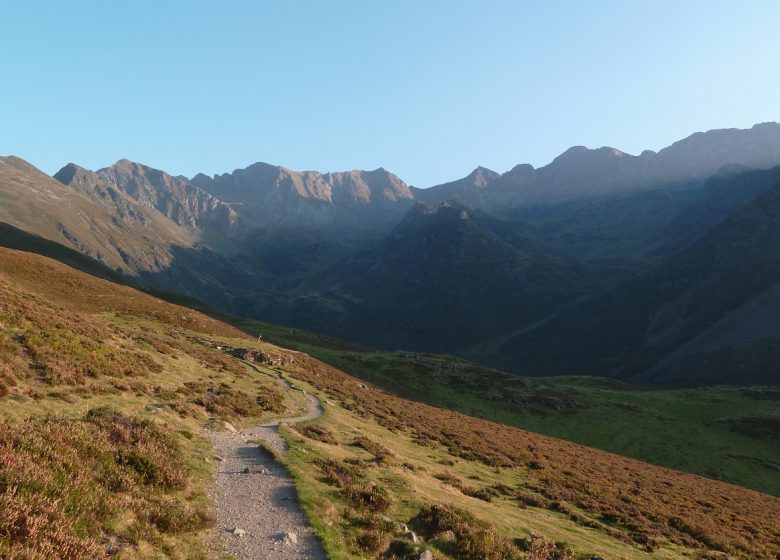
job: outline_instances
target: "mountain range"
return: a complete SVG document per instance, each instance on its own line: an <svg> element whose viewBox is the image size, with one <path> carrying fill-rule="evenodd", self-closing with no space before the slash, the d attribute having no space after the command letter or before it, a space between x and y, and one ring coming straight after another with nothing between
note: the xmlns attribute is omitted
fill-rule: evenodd
<svg viewBox="0 0 780 560"><path fill-rule="evenodd" d="M263 163L212 177L200 174L188 179L125 160L94 172L71 163L51 177L15 156L0 158L0 216L5 244L19 244L23 234L73 249L133 283L198 299L222 311L318 331L376 347L459 354L523 374L592 374L666 383L715 381L778 381L775 365L780 361L777 317L780 283L777 249L780 188L780 124L764 123L745 130L728 129L697 133L662 150L633 156L612 148L571 148L542 168L521 164L502 174L480 167L462 179L425 189L413 188L385 169L331 173L301 172Z"/></svg>

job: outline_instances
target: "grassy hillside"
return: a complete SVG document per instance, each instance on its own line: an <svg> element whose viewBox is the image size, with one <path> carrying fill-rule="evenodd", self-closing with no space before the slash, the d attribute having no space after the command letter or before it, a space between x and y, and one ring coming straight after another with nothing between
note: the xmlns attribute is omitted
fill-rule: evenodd
<svg viewBox="0 0 780 560"><path fill-rule="evenodd" d="M0 557L11 559L161 558L207 558L212 519L205 491L211 471L209 443L201 436L204 423L211 417L239 424L257 422L303 406L273 384L215 348L217 343L248 340L241 332L188 309L171 305L126 287L109 284L41 257L0 249Z"/></svg>
<svg viewBox="0 0 780 560"><path fill-rule="evenodd" d="M282 374L321 396L327 414L312 426L290 427L286 435L291 445L288 461L311 520L333 558L413 558L423 548L431 548L437 558L553 560L594 553L609 558L773 558L780 550L780 538L772 524L780 514L780 500L742 488L670 470L393 396L299 352L284 350L202 314L84 274L39 256L0 248L0 558L203 558L219 556L208 548L213 524L205 491L209 481L212 452L201 430L212 417L244 426L298 410L305 404L261 373ZM420 536L416 544L402 535L397 524L405 523ZM252 369L236 357L254 360Z"/></svg>
<svg viewBox="0 0 780 560"><path fill-rule="evenodd" d="M762 387L708 387L681 389L650 389L613 380L588 377L521 378L452 357L406 352L382 352L304 331L248 321L240 324L245 330L259 333L270 342L306 352L331 365L401 396L487 419L557 437L664 466L738 484L780 496L780 437L778 433L780 388Z"/></svg>
<svg viewBox="0 0 780 560"><path fill-rule="evenodd" d="M115 282L122 283L127 281L125 277L98 261L75 250L36 235L28 233L5 223L0 223L0 245L7 248L14 249L46 256L61 262L71 267L89 274Z"/></svg>
<svg viewBox="0 0 780 560"><path fill-rule="evenodd" d="M780 542L774 521L780 513L780 499L736 486L653 466L634 460L396 397L299 353L285 370L293 377L320 391L328 413L312 427L291 431L288 436L294 452L288 461L298 478L308 510L315 516L331 550L345 550L356 557L379 557L383 551L398 549L400 559L423 547L435 548L440 558L567 558L594 553L609 558L770 558L779 551ZM417 530L426 541L415 546L402 539L393 545L394 525L402 522ZM534 534L539 532L558 544L554 546ZM527 551L524 556L509 545L510 541ZM535 549L548 550L535 557Z"/></svg>

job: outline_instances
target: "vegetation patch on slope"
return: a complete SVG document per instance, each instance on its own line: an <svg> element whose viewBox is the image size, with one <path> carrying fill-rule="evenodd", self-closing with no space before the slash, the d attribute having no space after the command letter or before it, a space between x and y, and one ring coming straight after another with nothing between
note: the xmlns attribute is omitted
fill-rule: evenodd
<svg viewBox="0 0 780 560"><path fill-rule="evenodd" d="M390 554L402 559L430 548L441 558L455 558L472 553L485 558L554 558L574 552L626 559L675 558L697 555L773 560L780 551L780 538L772 522L780 516L780 500L749 490L669 470L394 396L302 354L279 350L198 313L162 303L142 293L95 280L44 259L13 252L0 252L0 281L4 282L0 343L5 387L0 416L12 441L21 426L29 426L30 439L4 449L1 472L17 489L2 488L11 514L19 508L36 507L35 492L49 493L5 464L22 464L25 448L46 459L49 447L35 447L49 422L62 428L61 452L84 459L82 432L110 444L87 452L100 457L108 472L132 478L124 504L163 503L169 511L182 511L181 519L199 520L198 505L209 472L208 445L197 433L208 419L217 415L242 423L257 423L275 415L271 381L244 366L238 358L253 361L258 372L286 372L322 393L328 414L312 425L325 428L285 432L291 447L289 464L298 481L302 500L329 549L340 559ZM63 495L62 508L51 519L62 521L64 539L73 539L76 558L96 557L79 546L97 546L98 555L153 559L163 553L184 559L203 556L205 536L196 523L181 527L150 515L140 531L133 508L94 513L95 525L85 525ZM93 364L69 385L67 376L46 376L46 356L36 358L29 336L54 336L61 330L72 336L59 346L65 370L79 372L83 362ZM466 534L455 522L441 534L428 530L424 513L446 506L456 508L441 515L469 520L475 532ZM91 475L95 467L87 460L72 459L60 476L80 480ZM175 456L185 468L182 480L169 477L166 458ZM541 392L541 401L569 398L573 391ZM126 370L112 365L137 358ZM407 535L409 529L418 533L418 542ZM21 546L8 538L3 547ZM84 495L100 497L98 487ZM283 395L285 408L295 404ZM18 558L33 554L15 551Z"/></svg>
<svg viewBox="0 0 780 560"><path fill-rule="evenodd" d="M151 422L123 415L108 408L95 408L79 419L56 416L28 420L18 424L0 423L0 555L4 558L61 558L67 560L102 557L117 553L125 546L136 546L142 541L151 543L167 554L173 553L174 543L166 538L170 535L199 531L210 526L212 521L204 495L192 486L191 476L182 461L180 447L175 439Z"/></svg>
<svg viewBox="0 0 780 560"><path fill-rule="evenodd" d="M666 555L675 547L722 553L737 558L771 558L780 551L780 539L773 522L780 514L780 499L728 484L650 465L626 458L399 398L360 382L305 355L296 355L296 365L286 368L291 374L323 391L350 415L364 422L376 422L384 430L370 438L393 450L389 443L394 434L405 434L409 441L404 455L396 452L402 465L406 462L409 444L425 449L443 449L445 458L460 464L480 465L499 474L495 484L515 480L509 493L518 506L540 507L610 540L631 544L632 549ZM465 496L492 505L481 496ZM442 471L450 476L457 469L449 467ZM377 464L372 460L362 459L360 465ZM472 489L480 487L470 483L460 487ZM335 434L337 430L326 422L325 427ZM351 422L348 429L358 430L356 422ZM328 452L332 459L335 453L330 445ZM353 434L346 444L351 443L358 434Z"/></svg>

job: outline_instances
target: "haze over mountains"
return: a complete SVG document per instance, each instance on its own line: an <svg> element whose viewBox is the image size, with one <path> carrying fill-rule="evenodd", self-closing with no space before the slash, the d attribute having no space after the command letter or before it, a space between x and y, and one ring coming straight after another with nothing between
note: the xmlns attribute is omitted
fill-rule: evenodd
<svg viewBox="0 0 780 560"><path fill-rule="evenodd" d="M69 163L52 178L16 157L0 158L0 222L77 250L147 285L201 299L222 310L319 331L377 347L456 353L525 374L580 373L664 381L747 380L778 381L772 365L780 362L780 329L774 320L780 288L776 225L780 216L780 124L765 123L746 130L727 129L695 134L660 151L633 156L612 148L572 147L543 168L522 164L503 174L480 167L463 179L426 189L411 188L386 169L334 173L300 172L262 163L214 177L200 174L189 180L125 160L94 172Z"/></svg>

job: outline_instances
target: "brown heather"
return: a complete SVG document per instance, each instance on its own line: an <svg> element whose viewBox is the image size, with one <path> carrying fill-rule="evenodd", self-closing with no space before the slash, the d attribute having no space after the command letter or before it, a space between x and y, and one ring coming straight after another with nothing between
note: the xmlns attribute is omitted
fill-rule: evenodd
<svg viewBox="0 0 780 560"><path fill-rule="evenodd" d="M295 431L308 438L328 444L336 444L337 442L332 432L325 427L314 424L300 426L296 425L292 426Z"/></svg>
<svg viewBox="0 0 780 560"><path fill-rule="evenodd" d="M437 506L425 506L413 523L427 538L434 538L446 532L451 532L455 535L454 552L456 557L463 560L574 560L574 554L563 546L558 545L540 535L534 533L517 546L508 539L498 534L487 525L466 512L453 507Z"/></svg>
<svg viewBox="0 0 780 560"><path fill-rule="evenodd" d="M129 340L121 332L102 323L85 314L71 311L54 305L35 294L17 289L0 277L0 290L3 294L0 304L0 320L6 329L0 340L0 353L4 359L6 374L12 368L21 371L22 357L27 357L41 379L52 385L82 385L87 378L103 376L121 377L144 376L152 372L158 372L162 368L147 356L131 349ZM17 340L12 340L8 333L14 333Z"/></svg>
<svg viewBox="0 0 780 560"><path fill-rule="evenodd" d="M193 402L203 407L210 415L227 420L245 417L256 417L268 412L282 413L285 409L282 392L271 386L258 387L253 395L232 388L226 384L217 385L197 382L189 382L179 391L197 395Z"/></svg>
<svg viewBox="0 0 780 560"><path fill-rule="evenodd" d="M155 425L122 415L106 408L92 409L81 420L52 416L12 425L0 421L0 557L10 559L31 559L60 558L64 560L76 560L107 557L108 553L101 541L107 535L112 535L118 547L134 544L143 539L153 543L169 532L200 530L212 522L203 505L180 498L180 492L187 487L188 478L176 443ZM111 522L121 515L130 515L131 521L121 529L111 528Z"/></svg>

